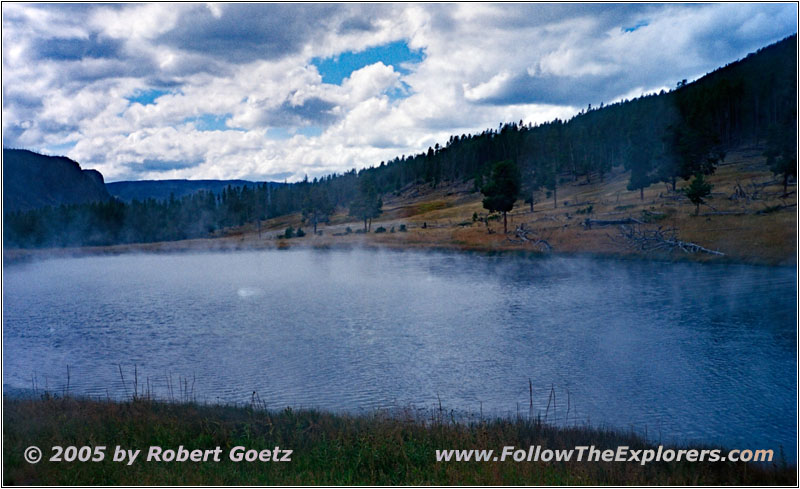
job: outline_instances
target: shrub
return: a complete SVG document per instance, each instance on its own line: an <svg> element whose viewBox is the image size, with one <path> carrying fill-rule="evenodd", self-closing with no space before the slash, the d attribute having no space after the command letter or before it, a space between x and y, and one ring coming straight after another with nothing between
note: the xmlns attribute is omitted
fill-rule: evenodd
<svg viewBox="0 0 800 489"><path fill-rule="evenodd" d="M399 227L399 231L402 232L407 232L407 229L405 224L401 224Z"/></svg>
<svg viewBox="0 0 800 489"><path fill-rule="evenodd" d="M353 231L350 226L346 227L345 234L349 234L353 233Z"/></svg>
<svg viewBox="0 0 800 489"><path fill-rule="evenodd" d="M294 231L293 227L289 226L285 231L283 237L287 239L294 237Z"/></svg>
<svg viewBox="0 0 800 489"><path fill-rule="evenodd" d="M298 229L296 232L296 237L303 237L307 234L301 229L303 228L298 228Z"/></svg>
<svg viewBox="0 0 800 489"><path fill-rule="evenodd" d="M646 210L642 210L642 221L648 223L657 222L667 218L669 216L665 213L659 213L651 212Z"/></svg>

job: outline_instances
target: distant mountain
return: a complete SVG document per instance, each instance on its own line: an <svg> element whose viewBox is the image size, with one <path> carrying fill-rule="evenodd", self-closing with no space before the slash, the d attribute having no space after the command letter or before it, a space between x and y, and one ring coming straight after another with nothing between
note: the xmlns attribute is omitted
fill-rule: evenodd
<svg viewBox="0 0 800 489"><path fill-rule="evenodd" d="M75 204L110 200L111 196L106 189L102 175L97 170L82 170L78 163L68 158L42 155L26 150L3 148L3 212L33 209L46 206L57 206L63 204Z"/></svg>
<svg viewBox="0 0 800 489"><path fill-rule="evenodd" d="M265 182L256 182L244 180L141 180L139 181L123 181L107 183L106 187L112 195L126 202L136 200L143 201L149 198L157 200L168 200L172 194L176 199L192 194L201 190L210 191L216 194L221 193L223 189L229 186L238 187L254 187ZM279 185L275 182L270 185Z"/></svg>

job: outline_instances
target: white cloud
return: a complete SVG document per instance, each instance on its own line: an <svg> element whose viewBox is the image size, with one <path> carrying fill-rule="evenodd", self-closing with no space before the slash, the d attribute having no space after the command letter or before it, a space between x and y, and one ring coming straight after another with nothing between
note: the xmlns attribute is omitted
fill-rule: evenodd
<svg viewBox="0 0 800 489"><path fill-rule="evenodd" d="M478 101L494 95L508 82L511 77L510 73L506 71L502 71L485 83L481 83L474 87L472 87L467 83L462 84L465 98L471 101Z"/></svg>
<svg viewBox="0 0 800 489"><path fill-rule="evenodd" d="M132 5L124 9L120 9L108 7L100 7L89 16L88 25L110 37L118 38L134 42L140 39L152 39L171 30L179 19L183 9L169 3L152 3L141 5Z"/></svg>
<svg viewBox="0 0 800 489"><path fill-rule="evenodd" d="M75 142L67 154L85 166L98 168L108 180L150 178L260 178L290 172L295 179L372 165L396 156L420 152L454 134L479 132L508 121L542 122L575 114L582 107L673 86L681 78L691 79L794 32L797 18L793 5L767 4L657 5L536 4L247 5L213 4L144 4L89 5L3 4L3 144L45 151ZM388 58L356 69L339 86L325 83L311 60L381 45L405 39L410 49L425 52L421 63L401 65ZM166 93L150 104L129 103L129 97L154 88ZM206 131L197 118L210 115L226 122L225 130Z"/></svg>
<svg viewBox="0 0 800 489"><path fill-rule="evenodd" d="M379 97L388 90L399 86L400 74L394 71L393 67L384 65L381 61L354 71L348 78L343 81L342 88L347 98L350 103L363 101L375 97Z"/></svg>

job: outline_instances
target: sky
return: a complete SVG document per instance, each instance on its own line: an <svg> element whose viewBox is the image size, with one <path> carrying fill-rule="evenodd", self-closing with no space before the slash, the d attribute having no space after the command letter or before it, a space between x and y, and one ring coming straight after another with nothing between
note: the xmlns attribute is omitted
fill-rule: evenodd
<svg viewBox="0 0 800 489"><path fill-rule="evenodd" d="M476 4L197 4L44 4L2 3L2 146L67 156L104 174L106 181L185 178L293 181L377 165L399 156L419 153L453 135L477 133L505 122L542 123L556 118L567 119L591 104L595 106L674 87L682 79L692 80L798 31L796 4Z"/></svg>

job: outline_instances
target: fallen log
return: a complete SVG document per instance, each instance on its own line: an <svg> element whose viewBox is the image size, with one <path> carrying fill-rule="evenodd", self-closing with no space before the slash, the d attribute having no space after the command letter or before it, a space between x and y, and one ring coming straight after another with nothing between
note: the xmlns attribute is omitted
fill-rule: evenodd
<svg viewBox="0 0 800 489"><path fill-rule="evenodd" d="M620 237L626 241L629 247L638 249L646 252L659 250L663 250L671 252L678 249L686 253L695 253L700 252L717 256L725 256L725 254L719 251L709 249L695 243L683 241L677 238L676 229L665 229L643 230L636 226L629 227L624 225L620 227Z"/></svg>
<svg viewBox="0 0 800 489"><path fill-rule="evenodd" d="M604 220L592 219L588 218L583 221L583 227L590 228L594 225L598 226L615 225L640 224L644 224L643 222L633 218L629 217L628 218L615 220Z"/></svg>
<svg viewBox="0 0 800 489"><path fill-rule="evenodd" d="M748 213L744 211L716 211L712 212L707 212L699 215L704 217L711 216L723 216L727 215L734 216L745 215Z"/></svg>
<svg viewBox="0 0 800 489"><path fill-rule="evenodd" d="M552 251L552 246L544 239L540 239L533 237L529 236L530 232L524 229L524 224L522 224L516 228L515 235L520 238L520 242L534 244L532 245L537 246L544 251ZM512 240L509 238L510 242Z"/></svg>
<svg viewBox="0 0 800 489"><path fill-rule="evenodd" d="M757 215L769 214L770 213L789 208L796 207L796 203L792 204L784 205L779 205L768 207L765 208L756 212Z"/></svg>

